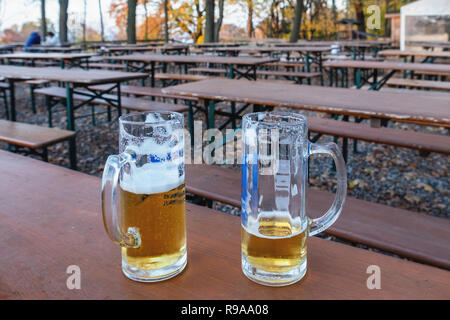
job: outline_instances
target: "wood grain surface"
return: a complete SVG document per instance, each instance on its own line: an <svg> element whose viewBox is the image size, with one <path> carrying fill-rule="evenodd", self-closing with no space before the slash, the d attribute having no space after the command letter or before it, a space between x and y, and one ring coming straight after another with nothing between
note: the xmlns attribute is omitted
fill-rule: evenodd
<svg viewBox="0 0 450 320"><path fill-rule="evenodd" d="M419 123L425 125L450 127L450 102L447 96L437 96L425 93L384 92L324 87L317 86L280 84L226 79L209 79L207 80L164 88L163 92L170 94L191 96L206 99L221 101L230 101L271 106L277 106L308 110L333 114L339 114L369 118L383 118L401 122Z"/></svg>
<svg viewBox="0 0 450 320"><path fill-rule="evenodd" d="M0 176L0 237L2 262L0 266L0 298L5 299L237 299L414 299L450 299L450 281L449 272L317 238L309 238L308 243L308 271L306 277L297 284L280 288L264 287L249 280L241 273L240 258L240 218L193 205L187 204L188 265L181 275L166 281L149 284L135 282L123 277L121 270L120 249L111 242L103 229L100 208L100 179L39 161L0 151L0 164L2 168ZM378 265L381 269L381 290L367 290L366 282L369 276L366 272L369 265ZM81 270L81 290L67 290L66 281L69 276L66 271L69 265L78 265Z"/></svg>

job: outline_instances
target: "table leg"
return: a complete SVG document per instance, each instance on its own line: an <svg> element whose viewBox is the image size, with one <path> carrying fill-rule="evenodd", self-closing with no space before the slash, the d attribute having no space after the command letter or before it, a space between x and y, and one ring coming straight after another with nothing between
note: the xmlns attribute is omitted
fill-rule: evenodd
<svg viewBox="0 0 450 320"><path fill-rule="evenodd" d="M73 89L70 83L65 83L66 89L66 103L67 123L67 130L70 130L75 131L75 126L73 104Z"/></svg>
<svg viewBox="0 0 450 320"><path fill-rule="evenodd" d="M155 87L155 63L153 60L151 63L151 87Z"/></svg>
<svg viewBox="0 0 450 320"><path fill-rule="evenodd" d="M121 105L121 86L120 82L117 82L117 106L119 118L122 114Z"/></svg>
<svg viewBox="0 0 450 320"><path fill-rule="evenodd" d="M310 60L310 53L308 52L306 52L305 60L306 72L310 73L309 72L311 71ZM308 85L312 84L311 83L311 79L309 77L307 80Z"/></svg>
<svg viewBox="0 0 450 320"><path fill-rule="evenodd" d="M9 85L10 95L10 109L11 119L12 121L16 121L16 114L15 95L15 81L11 79L8 80Z"/></svg>

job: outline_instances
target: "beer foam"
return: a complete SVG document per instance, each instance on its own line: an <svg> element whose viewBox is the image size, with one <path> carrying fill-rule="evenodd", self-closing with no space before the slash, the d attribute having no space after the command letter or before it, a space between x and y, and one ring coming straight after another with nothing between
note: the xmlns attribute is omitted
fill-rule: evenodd
<svg viewBox="0 0 450 320"><path fill-rule="evenodd" d="M136 163L130 163L130 174L124 172L120 185L122 189L135 194L154 194L169 191L177 187L184 182L184 171L181 176L178 166L180 161L176 161L171 163L166 162L156 163L149 163L137 168Z"/></svg>

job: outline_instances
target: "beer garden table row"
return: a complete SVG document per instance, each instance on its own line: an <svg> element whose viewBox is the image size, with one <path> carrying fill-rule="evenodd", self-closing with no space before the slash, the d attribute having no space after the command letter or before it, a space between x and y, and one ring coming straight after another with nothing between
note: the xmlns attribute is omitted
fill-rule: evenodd
<svg viewBox="0 0 450 320"><path fill-rule="evenodd" d="M102 99L118 109L119 115L121 114L121 99L120 86L122 82L148 77L149 74L139 73L94 70L66 69L54 68L24 67L0 65L0 76L6 79L9 82L11 118L14 122L16 120L15 99L15 83L19 81L24 81L33 79L55 81L63 83L66 89L66 94L67 130L75 130L75 125L74 110L81 106L86 104L95 99ZM99 84L112 84L111 89L106 91L94 90L88 87ZM74 105L74 94L79 94L91 98L83 102L78 105ZM117 92L117 100L112 100L109 96L115 89Z"/></svg>
<svg viewBox="0 0 450 320"><path fill-rule="evenodd" d="M262 286L247 279L241 271L240 218L213 210L187 203L187 233L188 263L186 268L180 275L163 282L148 284L131 281L121 273L121 249L113 244L104 231L101 215L100 192L101 182L99 178L8 152L0 151L0 181L0 240L3 244L0 268L0 296L5 299L237 299L412 299L450 299L450 280L449 271L314 237L307 239L308 271L304 279L296 284L281 288ZM66 284L69 276L65 271L72 265L79 266L81 273L80 290L69 290ZM381 272L381 290L368 289L368 266L377 265Z"/></svg>
<svg viewBox="0 0 450 320"><path fill-rule="evenodd" d="M31 66L34 66L36 60L48 60L59 61L60 67L64 69L65 68L80 67L82 66L88 68L89 64L89 59L97 55L93 53L43 53L21 52L16 53L6 54L0 54L0 61L4 64L11 64L12 61L17 60L21 60L25 61L30 62Z"/></svg>
<svg viewBox="0 0 450 320"><path fill-rule="evenodd" d="M163 92L174 95L179 95L199 98L207 109L208 119L208 127L215 128L215 101L222 101L275 107L278 106L296 109L367 118L377 122L381 119L450 128L450 118L449 101L447 96L438 96L420 93L377 92L315 86L252 82L248 81L223 79L212 79L164 88ZM234 119L239 116L238 114L226 114Z"/></svg>
<svg viewBox="0 0 450 320"><path fill-rule="evenodd" d="M411 63L414 63L416 57L424 59L420 63L432 63L437 58L441 58L450 59L450 51L433 51L419 50L421 51L415 50L384 50L379 52L379 56L388 56L400 57L404 58L404 62L408 62L408 57Z"/></svg>
<svg viewBox="0 0 450 320"><path fill-rule="evenodd" d="M330 68L329 77L331 86L333 82L333 69L340 69L345 71L346 73L348 69L356 69L355 83L357 88L361 88L362 84L362 81L370 83L370 90L379 90L397 71L409 71L413 77L415 71L435 75L450 76L450 65L446 64L414 63L408 63L385 61L340 60L342 61L328 61L323 64L325 68ZM372 73L366 78L362 78L361 70L372 70ZM388 71L384 76L378 79L378 70L386 70ZM373 81L370 81L369 77L373 77Z"/></svg>
<svg viewBox="0 0 450 320"><path fill-rule="evenodd" d="M151 86L154 87L155 83L155 63L161 63L165 64L172 63L182 65L184 66L184 72L187 73L188 67L190 65L194 65L203 63L227 65L229 78L245 78L251 80L256 80L256 68L260 65L271 62L275 62L279 60L278 58L264 58L242 57L227 57L207 55L175 55L153 54L134 54L115 57L104 57L105 60L113 60L124 61L127 65L127 70L137 72L150 72L151 82ZM247 68L246 71L239 70L237 66ZM165 72L165 65L163 68L163 72Z"/></svg>

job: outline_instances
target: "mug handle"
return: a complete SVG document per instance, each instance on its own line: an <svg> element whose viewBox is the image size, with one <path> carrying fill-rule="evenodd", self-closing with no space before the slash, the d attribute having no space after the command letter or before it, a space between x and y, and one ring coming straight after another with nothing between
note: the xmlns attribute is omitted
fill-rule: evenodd
<svg viewBox="0 0 450 320"><path fill-rule="evenodd" d="M307 157L313 154L326 154L332 157L336 165L337 189L334 200L331 206L325 214L318 218L312 219L309 218L309 236L312 236L330 227L337 219L342 211L346 196L347 188L347 176L345 162L338 146L334 143L317 144L308 141L308 152Z"/></svg>
<svg viewBox="0 0 450 320"><path fill-rule="evenodd" d="M102 177L101 196L103 221L106 232L113 242L123 247L130 248L138 248L142 242L137 228L129 227L126 233L122 232L122 229L120 221L121 219L117 209L117 193L119 176L123 166L128 163L133 161L133 155L127 152L125 152L118 155L110 155L107 159Z"/></svg>

